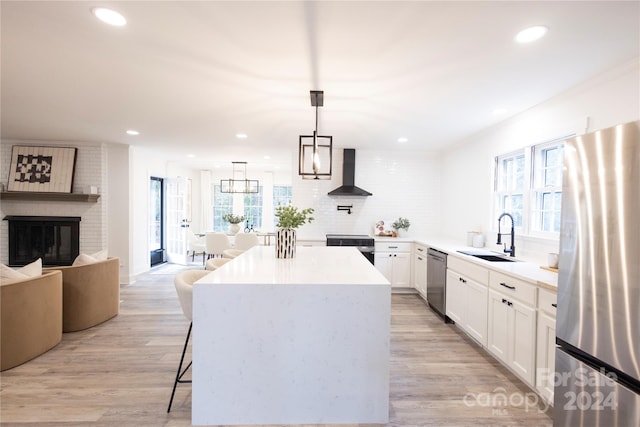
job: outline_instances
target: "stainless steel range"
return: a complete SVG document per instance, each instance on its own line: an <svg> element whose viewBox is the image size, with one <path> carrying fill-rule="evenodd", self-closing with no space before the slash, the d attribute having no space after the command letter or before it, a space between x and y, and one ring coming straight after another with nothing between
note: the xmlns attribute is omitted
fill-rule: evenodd
<svg viewBox="0 0 640 427"><path fill-rule="evenodd" d="M374 257L375 241L372 237L365 235L355 235L333 234L326 234L326 246L348 246L357 247L360 252L374 265Z"/></svg>

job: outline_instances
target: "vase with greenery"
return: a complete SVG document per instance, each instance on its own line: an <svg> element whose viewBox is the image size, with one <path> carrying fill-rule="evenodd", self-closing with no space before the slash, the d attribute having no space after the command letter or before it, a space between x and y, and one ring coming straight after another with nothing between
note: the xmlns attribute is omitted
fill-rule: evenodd
<svg viewBox="0 0 640 427"><path fill-rule="evenodd" d="M409 228L410 226L410 222L407 218L399 217L397 220L392 223L392 226L395 231L396 229L396 234L400 234L401 229L402 230L406 232Z"/></svg>
<svg viewBox="0 0 640 427"><path fill-rule="evenodd" d="M295 255L296 241L296 229L301 226L314 220L312 216L314 209L308 208L300 210L296 207L289 204L285 206L280 205L276 208L275 215L278 220L277 224L276 241L276 258L293 258Z"/></svg>
<svg viewBox="0 0 640 427"><path fill-rule="evenodd" d="M239 232L240 228L239 224L243 222L244 220L244 216L240 215L236 215L232 213L228 213L222 216L223 220L230 223L230 229L231 233L235 235Z"/></svg>

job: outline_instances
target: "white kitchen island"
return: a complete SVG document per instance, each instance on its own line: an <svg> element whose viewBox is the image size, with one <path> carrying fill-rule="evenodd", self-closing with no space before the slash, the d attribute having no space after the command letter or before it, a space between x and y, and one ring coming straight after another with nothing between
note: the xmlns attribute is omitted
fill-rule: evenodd
<svg viewBox="0 0 640 427"><path fill-rule="evenodd" d="M390 284L354 247L298 247L294 259L276 259L274 246L256 246L195 283L193 297L193 346L192 423L196 425L362 423L387 423L389 418Z"/></svg>

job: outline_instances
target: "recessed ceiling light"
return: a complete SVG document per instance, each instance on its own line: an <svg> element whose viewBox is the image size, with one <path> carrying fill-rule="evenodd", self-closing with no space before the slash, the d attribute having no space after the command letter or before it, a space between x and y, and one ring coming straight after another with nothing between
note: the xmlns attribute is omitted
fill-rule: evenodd
<svg viewBox="0 0 640 427"><path fill-rule="evenodd" d="M237 133L236 136L238 139L245 139L249 136L247 134L243 133Z"/></svg>
<svg viewBox="0 0 640 427"><path fill-rule="evenodd" d="M271 157L269 155L265 155L263 158L266 160L269 160Z"/></svg>
<svg viewBox="0 0 640 427"><path fill-rule="evenodd" d="M506 113L507 111L506 109L502 108L497 108L492 111L493 115L502 115Z"/></svg>
<svg viewBox="0 0 640 427"><path fill-rule="evenodd" d="M408 142L408 138L404 137L401 137L396 140L400 143L403 143Z"/></svg>
<svg viewBox="0 0 640 427"><path fill-rule="evenodd" d="M129 135L139 135L139 132L135 130L128 130L125 132Z"/></svg>
<svg viewBox="0 0 640 427"><path fill-rule="evenodd" d="M126 25L126 19L119 13L113 10L105 8L93 8L92 11L95 16L102 21L110 25L115 26L122 26Z"/></svg>
<svg viewBox="0 0 640 427"><path fill-rule="evenodd" d="M190 158L194 158L196 157L195 154L188 154L187 157Z"/></svg>
<svg viewBox="0 0 640 427"><path fill-rule="evenodd" d="M547 27L543 26L532 26L521 31L516 35L515 40L520 43L527 43L532 42L539 39L545 35L548 29Z"/></svg>

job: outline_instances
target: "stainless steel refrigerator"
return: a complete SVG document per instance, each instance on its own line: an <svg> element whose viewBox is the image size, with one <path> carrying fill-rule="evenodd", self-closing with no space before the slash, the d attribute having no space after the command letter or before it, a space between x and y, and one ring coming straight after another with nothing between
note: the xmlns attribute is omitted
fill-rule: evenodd
<svg viewBox="0 0 640 427"><path fill-rule="evenodd" d="M560 246L556 335L556 371L554 379L554 426L640 426L640 120L570 139L565 143Z"/></svg>

